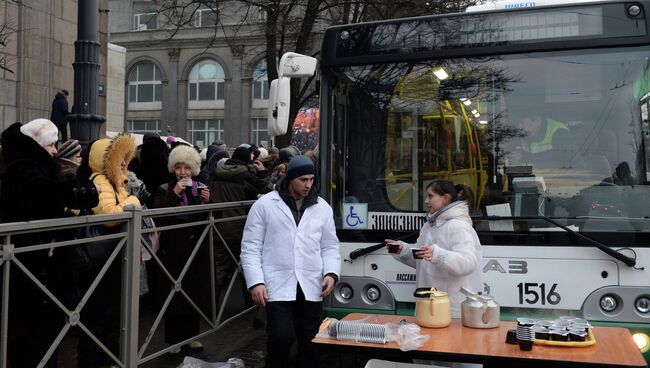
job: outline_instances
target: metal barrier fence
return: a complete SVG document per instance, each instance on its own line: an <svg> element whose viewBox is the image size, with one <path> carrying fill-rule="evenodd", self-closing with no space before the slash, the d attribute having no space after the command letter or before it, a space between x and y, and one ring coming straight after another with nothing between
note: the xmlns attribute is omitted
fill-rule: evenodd
<svg viewBox="0 0 650 368"><path fill-rule="evenodd" d="M238 277L243 273L239 261L217 228L217 224L244 220L246 215L224 217L223 212L227 210L242 209L248 210L254 201L246 201L181 207L143 210L127 207L124 213L112 215L99 215L15 223L0 224L0 237L2 244L0 263L2 286L0 324L0 367L7 367L10 311L10 269L15 266L65 317L65 323L40 361L38 368L44 367L71 328L75 325L120 367L133 367L156 358L174 348L212 333L246 313L254 307L245 308L229 318L224 319L224 312ZM97 273L95 278L74 307L68 306L33 273L21 260L26 255L47 251L50 256L55 252L68 247L80 247L92 241L96 242L111 239L118 240L117 244ZM113 263L122 261L121 313L119 357L113 354L103 341L93 334L81 317L84 308ZM183 297L210 329L183 341L150 354L144 355L173 298ZM140 270L141 248L151 254L152 259L172 286L143 343L139 345L140 299ZM157 232L162 239L167 231L188 228L201 229L200 236L195 242L191 253L178 276L174 277L148 243L148 235ZM208 247L210 274L210 316L205 313L184 289L183 282L201 247ZM57 241L45 244L27 244L19 247L13 246L12 237L30 234L67 231L78 233L80 228L117 222L125 224L117 232L92 238L80 238ZM222 302L219 306L215 276L215 247L223 247L236 266L232 274ZM143 219L161 219L172 216L191 217L190 221L162 226L143 228Z"/></svg>

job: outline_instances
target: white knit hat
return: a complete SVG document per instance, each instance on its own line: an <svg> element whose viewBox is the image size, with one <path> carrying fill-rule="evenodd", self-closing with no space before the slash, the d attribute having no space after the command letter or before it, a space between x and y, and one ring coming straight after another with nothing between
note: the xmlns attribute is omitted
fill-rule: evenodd
<svg viewBox="0 0 650 368"><path fill-rule="evenodd" d="M54 123L47 119L35 119L21 126L20 130L24 135L28 136L36 141L40 146L45 147L49 145L57 142L58 138L58 129Z"/></svg>
<svg viewBox="0 0 650 368"><path fill-rule="evenodd" d="M262 159L268 156L269 154L267 150L263 147L259 147L258 149L260 153L258 159Z"/></svg>

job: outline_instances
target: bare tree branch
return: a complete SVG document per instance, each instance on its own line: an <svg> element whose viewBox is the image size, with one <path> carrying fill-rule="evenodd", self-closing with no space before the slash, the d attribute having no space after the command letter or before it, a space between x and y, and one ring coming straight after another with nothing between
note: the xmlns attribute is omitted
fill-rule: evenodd
<svg viewBox="0 0 650 368"><path fill-rule="evenodd" d="M339 24L460 11L469 5L477 2L473 0L431 0L425 1L397 0L244 0L227 2L211 0L154 0L159 14L163 14L166 20L163 28L169 30L164 40L156 40L157 44L169 41L178 36L183 29L194 26L194 20L199 10L208 9L213 11L217 19L211 35L206 41L206 51L218 41L225 41L231 48L235 47L241 32L244 28L250 33L258 23L260 33L263 37L268 80L278 79L277 60L283 53L291 51L303 54L314 54L319 45L321 34L314 29L315 25L319 27ZM314 86L314 77L304 80L295 79L290 82L292 87L290 121L293 121L301 106L318 94ZM226 21L223 6L233 6L234 2L241 5L236 13L240 18L233 23L231 18ZM280 144L288 144L291 134L291 126L286 136L279 139Z"/></svg>

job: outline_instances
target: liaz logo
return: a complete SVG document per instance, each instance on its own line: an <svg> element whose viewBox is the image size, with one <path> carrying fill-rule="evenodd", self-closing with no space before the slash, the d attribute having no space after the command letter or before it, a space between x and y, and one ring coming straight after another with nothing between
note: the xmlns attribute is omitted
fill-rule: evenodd
<svg viewBox="0 0 650 368"><path fill-rule="evenodd" d="M396 281L415 281L416 279L416 274L410 274L402 273L398 273L396 276Z"/></svg>
<svg viewBox="0 0 650 368"><path fill-rule="evenodd" d="M528 272L527 265L527 261L510 260L507 265L509 270L507 272L502 265L496 260L489 260L483 268L483 273L486 273L490 271L496 271L502 273L521 274L525 274Z"/></svg>

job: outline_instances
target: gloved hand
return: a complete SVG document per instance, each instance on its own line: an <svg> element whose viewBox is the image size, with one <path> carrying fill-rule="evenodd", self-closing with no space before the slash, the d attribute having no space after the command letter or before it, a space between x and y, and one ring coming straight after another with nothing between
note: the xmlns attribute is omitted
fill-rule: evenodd
<svg viewBox="0 0 650 368"><path fill-rule="evenodd" d="M143 183L139 188L134 194L138 199L141 203L145 203L151 197L151 193L147 190L145 185Z"/></svg>

